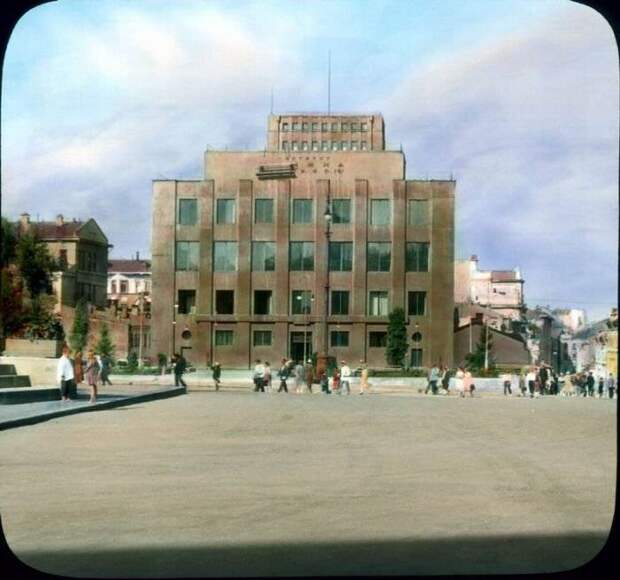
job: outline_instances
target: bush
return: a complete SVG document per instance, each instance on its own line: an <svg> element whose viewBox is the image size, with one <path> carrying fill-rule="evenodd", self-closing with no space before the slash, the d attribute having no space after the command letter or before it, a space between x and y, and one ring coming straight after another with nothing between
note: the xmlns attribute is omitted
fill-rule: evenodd
<svg viewBox="0 0 620 580"><path fill-rule="evenodd" d="M418 368L406 369L369 369L369 377L395 377L393 378L402 377L427 377L428 373L426 369L422 368Z"/></svg>
<svg viewBox="0 0 620 580"><path fill-rule="evenodd" d="M136 353L135 352L131 352L128 357L127 362L127 366L129 370L134 371L137 369L138 365L138 358Z"/></svg>

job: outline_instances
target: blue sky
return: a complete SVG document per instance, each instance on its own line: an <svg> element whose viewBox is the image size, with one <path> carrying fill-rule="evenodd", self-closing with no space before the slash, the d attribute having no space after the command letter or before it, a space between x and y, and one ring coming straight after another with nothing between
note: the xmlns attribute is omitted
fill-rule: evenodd
<svg viewBox="0 0 620 580"><path fill-rule="evenodd" d="M482 269L522 268L528 304L585 307L592 319L602 318L616 301L618 256L618 64L614 36L608 24L593 9L565 0L344 1L198 2L60 0L31 10L18 23L8 44L3 71L2 116L2 213L15 219L23 210L49 220L60 212L69 217L95 217L115 246L111 256L149 255L151 179L202 177L202 153L207 145L263 148L271 87L274 91L275 111L325 110L327 51L332 51L332 111L381 111L385 118L388 143L405 148L409 177L455 175L457 182L457 256L479 255Z"/></svg>

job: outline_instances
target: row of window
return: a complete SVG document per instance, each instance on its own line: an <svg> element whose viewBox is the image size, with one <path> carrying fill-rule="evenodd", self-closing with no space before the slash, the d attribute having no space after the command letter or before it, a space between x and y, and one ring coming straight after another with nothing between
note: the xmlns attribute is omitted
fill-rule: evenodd
<svg viewBox="0 0 620 580"><path fill-rule="evenodd" d="M213 243L213 272L237 272L238 243L234 241L218 241ZM276 243L268 241L252 241L251 264L252 271L276 271ZM289 271L314 271L314 242L289 242ZM367 272L389 272L391 268L391 242L367 242ZM405 269L409 272L428 272L430 244L426 242L406 242L405 247ZM353 261L353 242L338 242L329 242L329 258L328 262L330 271L352 271ZM176 271L199 270L199 242L179 241L176 245Z"/></svg>
<svg viewBox="0 0 620 580"><path fill-rule="evenodd" d="M360 131L364 132L368 130L368 126L367 122L330 122L295 122L289 123L284 121L281 125L281 131L286 132L290 131L295 132L307 132L311 130L313 132L318 132L319 130L323 132L336 132L340 131L345 132L356 132Z"/></svg>
<svg viewBox="0 0 620 580"><path fill-rule="evenodd" d="M337 141L333 140L313 141L310 142L306 141L292 141L282 140L282 150L287 151L349 151L347 150L356 151L360 150L364 151L368 151L368 145L366 141Z"/></svg>
<svg viewBox="0 0 620 580"><path fill-rule="evenodd" d="M308 290L292 290L291 295L290 310L292 315L312 315L314 299L312 292ZM368 292L368 316L387 316L389 312L389 291L380 290ZM235 290L215 290L215 313L219 315L231 315L235 313ZM350 315L350 292L342 290L332 290L330 294L330 315ZM254 290L253 315L271 315L273 311L273 292L269 290ZM426 312L426 291L409 291L407 297L407 310L409 316L424 316ZM196 290L178 290L178 314L191 314L195 309Z"/></svg>
<svg viewBox="0 0 620 580"><path fill-rule="evenodd" d="M291 199L290 223L299 224L313 224L315 216L313 199ZM370 199L369 221L370 225L390 225L392 221L392 208L390 199ZM412 199L407 202L407 224L417 226L428 225L430 220L429 205L429 200ZM221 198L216 200L216 224L236 224L236 200L231 198ZM331 200L332 224L347 224L352 222L352 208L351 199L345 198ZM198 204L195 198L179 199L178 221L179 225L196 225L198 221ZM254 208L254 223L274 223L274 200L270 198L255 199Z"/></svg>
<svg viewBox="0 0 620 580"><path fill-rule="evenodd" d="M104 269L106 262L102 260L98 260L97 251L78 250L77 254L78 264L78 269L82 271L95 272L107 272L107 265ZM67 258L66 251L64 251L64 256L61 250L60 260L63 260L66 264Z"/></svg>
<svg viewBox="0 0 620 580"><path fill-rule="evenodd" d="M117 281L113 280L110 284L110 290L111 294L116 294L117 292L121 294L125 294L129 292L128 281L126 280L119 280L117 286ZM134 289L136 293L144 291L145 292L150 292L150 284L148 280L142 280L144 281L134 283Z"/></svg>

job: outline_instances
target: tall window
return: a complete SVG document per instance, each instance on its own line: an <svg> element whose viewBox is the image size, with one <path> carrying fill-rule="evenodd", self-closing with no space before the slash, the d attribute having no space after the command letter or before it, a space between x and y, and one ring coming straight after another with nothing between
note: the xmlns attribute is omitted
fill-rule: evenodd
<svg viewBox="0 0 620 580"><path fill-rule="evenodd" d="M332 141L332 150L337 151L339 148L339 143L336 141Z"/></svg>
<svg viewBox="0 0 620 580"><path fill-rule="evenodd" d="M414 348L412 349L411 350L411 359L410 366L413 367L421 367L422 365L422 349L418 348Z"/></svg>
<svg viewBox="0 0 620 580"><path fill-rule="evenodd" d="M333 347L349 347L349 331L331 331L330 336L330 345Z"/></svg>
<svg viewBox="0 0 620 580"><path fill-rule="evenodd" d="M215 346L229 346L233 345L234 334L232 330L215 330Z"/></svg>
<svg viewBox="0 0 620 580"><path fill-rule="evenodd" d="M282 142L282 148L284 151L288 151L289 149L289 142L285 140L283 141Z"/></svg>
<svg viewBox="0 0 620 580"><path fill-rule="evenodd" d="M313 199L292 199L292 223L301 224L309 224L313 222Z"/></svg>
<svg viewBox="0 0 620 580"><path fill-rule="evenodd" d="M268 330L255 330L253 333L253 346L271 346L272 342L272 331Z"/></svg>
<svg viewBox="0 0 620 580"><path fill-rule="evenodd" d="M299 148L298 143L297 141L292 141L291 148L294 151L298 151Z"/></svg>
<svg viewBox="0 0 620 580"><path fill-rule="evenodd" d="M366 150L368 149L366 141L361 141L361 142L360 146L361 150Z"/></svg>
<svg viewBox="0 0 620 580"><path fill-rule="evenodd" d="M178 290L178 314L190 314L195 306L196 294L196 290Z"/></svg>
<svg viewBox="0 0 620 580"><path fill-rule="evenodd" d="M309 130L309 124L307 122L303 122L305 123L302 123L302 129L305 133L306 132Z"/></svg>
<svg viewBox="0 0 620 580"><path fill-rule="evenodd" d="M349 124L344 122L341 125L341 130L344 132L349 131Z"/></svg>
<svg viewBox="0 0 620 580"><path fill-rule="evenodd" d="M371 199L371 225L389 225L391 222L391 205L389 199Z"/></svg>
<svg viewBox="0 0 620 580"><path fill-rule="evenodd" d="M313 299L311 291L305 290L292 291L291 314L310 314L311 312Z"/></svg>
<svg viewBox="0 0 620 580"><path fill-rule="evenodd" d="M332 123L331 124L331 131L336 132L334 131L338 131L338 123L334 122Z"/></svg>
<svg viewBox="0 0 620 580"><path fill-rule="evenodd" d="M346 141L342 141L341 144L341 150L344 151L348 150L348 142Z"/></svg>
<svg viewBox="0 0 620 580"><path fill-rule="evenodd" d="M426 296L426 291L409 291L408 294L408 315L413 316L422 316L425 314Z"/></svg>
<svg viewBox="0 0 620 580"><path fill-rule="evenodd" d="M311 126L312 127L312 131L317 131L319 130L319 126L318 122L313 122Z"/></svg>
<svg viewBox="0 0 620 580"><path fill-rule="evenodd" d="M352 141L351 144L351 150L353 151L357 151L359 149L357 141Z"/></svg>
<svg viewBox="0 0 620 580"><path fill-rule="evenodd" d="M428 200L408 200L408 224L420 226L429 224L429 204Z"/></svg>
<svg viewBox="0 0 620 580"><path fill-rule="evenodd" d="M292 130L295 131L300 131L301 127L300 123L296 122L292 123Z"/></svg>
<svg viewBox="0 0 620 580"><path fill-rule="evenodd" d="M254 290L254 315L270 315L272 311L272 291L268 290Z"/></svg>
<svg viewBox="0 0 620 580"><path fill-rule="evenodd" d="M199 254L199 242L180 241L176 243L176 269L179 271L198 270Z"/></svg>
<svg viewBox="0 0 620 580"><path fill-rule="evenodd" d="M256 242L252 242L252 271L275 271L275 242L254 241Z"/></svg>
<svg viewBox="0 0 620 580"><path fill-rule="evenodd" d="M336 290L331 292L331 315L349 315L349 291L344 291Z"/></svg>
<svg viewBox="0 0 620 580"><path fill-rule="evenodd" d="M391 264L391 242L368 242L367 269L370 272L389 272Z"/></svg>
<svg viewBox="0 0 620 580"><path fill-rule="evenodd" d="M290 242L290 263L289 267L290 271L314 271L314 242Z"/></svg>
<svg viewBox="0 0 620 580"><path fill-rule="evenodd" d="M197 222L197 199L178 199L178 221L179 225L195 225Z"/></svg>
<svg viewBox="0 0 620 580"><path fill-rule="evenodd" d="M312 151L317 151L319 150L319 146L318 141L312 141L311 147Z"/></svg>
<svg viewBox="0 0 620 580"><path fill-rule="evenodd" d="M229 314L234 314L234 290L216 290L215 295L215 313L228 315Z"/></svg>
<svg viewBox="0 0 620 580"><path fill-rule="evenodd" d="M358 131L359 130L359 126L357 122L352 122L351 125L351 131L354 132Z"/></svg>
<svg viewBox="0 0 620 580"><path fill-rule="evenodd" d="M352 271L353 242L330 242L329 247L329 271Z"/></svg>
<svg viewBox="0 0 620 580"><path fill-rule="evenodd" d="M388 316L388 291L369 291L369 316Z"/></svg>
<svg viewBox="0 0 620 580"><path fill-rule="evenodd" d="M351 223L351 199L333 199L332 202L332 211L333 223Z"/></svg>
<svg viewBox="0 0 620 580"><path fill-rule="evenodd" d="M112 281L111 284L111 294L116 294L117 292L117 283L116 281Z"/></svg>
<svg viewBox="0 0 620 580"><path fill-rule="evenodd" d="M284 132L288 132L289 128L289 124L285 122L286 123L282 123L282 131Z"/></svg>
<svg viewBox="0 0 620 580"><path fill-rule="evenodd" d="M255 223L273 223L273 199L255 199Z"/></svg>
<svg viewBox="0 0 620 580"><path fill-rule="evenodd" d="M128 282L124 280L121 280L120 283L120 293L123 294L129 293L128 292Z"/></svg>
<svg viewBox="0 0 620 580"><path fill-rule="evenodd" d="M329 129L328 123L322 123L321 126L321 130L325 132L327 132Z"/></svg>
<svg viewBox="0 0 620 580"><path fill-rule="evenodd" d="M374 348L379 347L387 347L387 332L383 331L370 331L369 334L369 346Z"/></svg>
<svg viewBox="0 0 620 580"><path fill-rule="evenodd" d="M412 272L424 272L428 271L429 257L429 242L409 242L406 246L406 270Z"/></svg>
<svg viewBox="0 0 620 580"><path fill-rule="evenodd" d="M303 141L302 144L302 150L304 151L308 151L309 149L308 143L307 141Z"/></svg>
<svg viewBox="0 0 620 580"><path fill-rule="evenodd" d="M235 223L235 199L217 199L216 218L217 224L231 224Z"/></svg>
<svg viewBox="0 0 620 580"><path fill-rule="evenodd" d="M324 151L328 151L329 149L329 141L321 141L321 150Z"/></svg>
<svg viewBox="0 0 620 580"><path fill-rule="evenodd" d="M214 243L214 272L232 272L237 270L237 242L231 241L219 241Z"/></svg>
<svg viewBox="0 0 620 580"><path fill-rule="evenodd" d="M367 124L366 122L362 122L361 125L361 131L367 131Z"/></svg>

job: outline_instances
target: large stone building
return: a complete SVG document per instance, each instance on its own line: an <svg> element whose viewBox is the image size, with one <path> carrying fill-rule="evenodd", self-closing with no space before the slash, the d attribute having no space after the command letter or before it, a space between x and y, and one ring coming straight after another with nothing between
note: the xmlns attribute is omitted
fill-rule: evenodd
<svg viewBox="0 0 620 580"><path fill-rule="evenodd" d="M216 360L226 367L248 368L256 357L277 364L284 355L299 360L315 351L356 363L363 358L372 366L385 366L388 313L397 306L406 309L409 341L408 365L452 364L454 299L454 180L406 180L404 153L385 149L384 123L381 115L290 114L269 116L266 150L259 151L206 151L204 180L155 180L153 186L152 267L152 330L153 352L183 351L187 359L200 367Z"/></svg>

